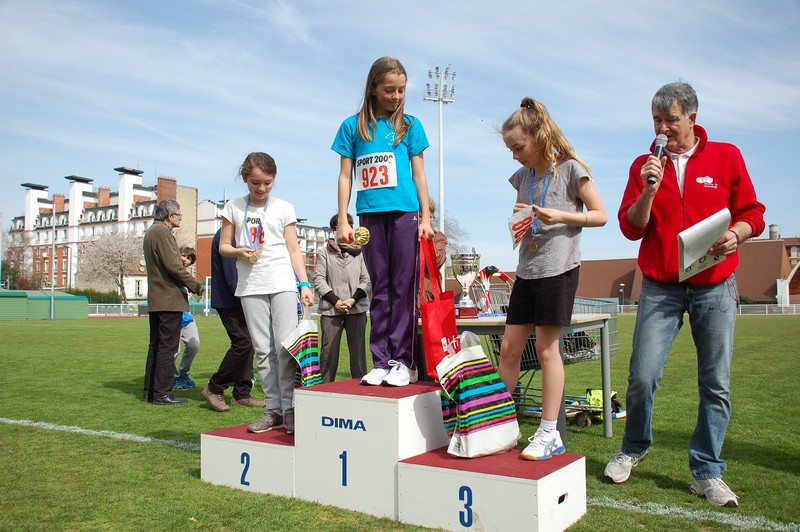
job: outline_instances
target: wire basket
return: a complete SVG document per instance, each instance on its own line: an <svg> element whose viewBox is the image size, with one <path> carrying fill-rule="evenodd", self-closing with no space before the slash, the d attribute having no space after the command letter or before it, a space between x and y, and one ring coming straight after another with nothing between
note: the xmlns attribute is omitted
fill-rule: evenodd
<svg viewBox="0 0 800 532"><path fill-rule="evenodd" d="M492 285L488 290L482 285L478 283L474 283L471 288L472 293L472 297L478 306L480 314L506 314L507 312L511 289L510 285L506 286L498 285Z"/></svg>

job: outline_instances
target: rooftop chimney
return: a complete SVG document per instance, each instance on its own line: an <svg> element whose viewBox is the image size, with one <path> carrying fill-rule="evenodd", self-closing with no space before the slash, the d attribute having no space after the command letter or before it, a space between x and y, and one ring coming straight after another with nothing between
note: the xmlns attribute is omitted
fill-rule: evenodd
<svg viewBox="0 0 800 532"><path fill-rule="evenodd" d="M772 240L779 240L780 238L779 230L779 226L776 224L770 224L769 227L769 239Z"/></svg>

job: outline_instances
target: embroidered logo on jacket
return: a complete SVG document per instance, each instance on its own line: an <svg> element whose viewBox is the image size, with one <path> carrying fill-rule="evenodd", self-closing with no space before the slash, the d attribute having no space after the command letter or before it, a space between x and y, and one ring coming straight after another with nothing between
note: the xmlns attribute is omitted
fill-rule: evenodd
<svg viewBox="0 0 800 532"><path fill-rule="evenodd" d="M718 189L718 184L714 182L713 178L709 176L705 176L696 178L697 183L701 184L705 188Z"/></svg>

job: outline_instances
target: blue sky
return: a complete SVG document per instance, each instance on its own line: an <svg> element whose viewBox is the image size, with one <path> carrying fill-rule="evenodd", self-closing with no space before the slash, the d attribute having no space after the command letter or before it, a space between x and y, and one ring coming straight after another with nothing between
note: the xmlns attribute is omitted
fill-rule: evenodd
<svg viewBox="0 0 800 532"><path fill-rule="evenodd" d="M800 6L795 0L753 1L594 1L398 2L274 0L174 0L162 1L29 0L0 2L0 207L6 232L11 218L23 214L24 181L50 185L50 192L69 192L65 175L93 178L95 186L117 187L117 166L143 169L145 183L154 183L156 175L168 175L198 189L201 201L245 194L245 186L236 180L238 166L249 151L267 151L279 165L275 194L294 203L299 216L324 226L335 211L338 156L329 147L341 121L358 110L369 65L380 55L399 58L409 72L406 112L421 118L432 146L424 153L431 195L438 200L439 164L438 105L422 100L429 68L450 65L457 74L455 103L443 106L445 209L470 236L466 243L482 255L482 263L513 271L517 261L506 226L515 195L506 180L518 167L495 130L527 94L543 102L592 171L610 217L607 227L584 231L583 259L635 258L639 245L622 238L615 218L631 160L648 149L654 136L649 105L656 88L680 78L693 83L700 100L698 119L714 140L733 142L742 149L769 223L778 225L783 237L800 236L797 201L800 191L792 154L800 143L800 41L797 30Z"/></svg>

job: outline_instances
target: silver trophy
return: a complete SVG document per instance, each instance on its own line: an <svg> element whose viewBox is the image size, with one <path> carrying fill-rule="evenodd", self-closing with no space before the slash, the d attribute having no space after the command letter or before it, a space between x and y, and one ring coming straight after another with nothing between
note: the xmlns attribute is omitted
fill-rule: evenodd
<svg viewBox="0 0 800 532"><path fill-rule="evenodd" d="M480 266L480 255L476 253L473 247L473 253L465 254L457 254L451 255L451 262L452 270L462 288L462 295L460 300L456 306L456 318L477 318L478 308L470 296L470 288L477 276Z"/></svg>

